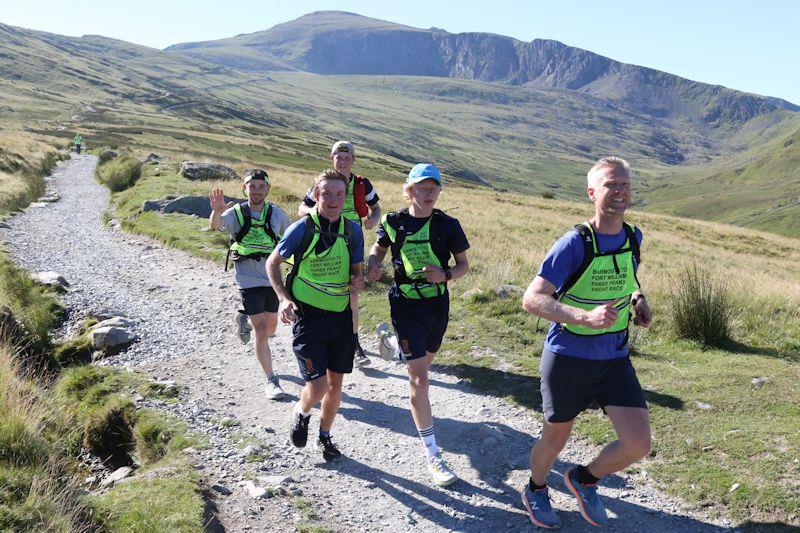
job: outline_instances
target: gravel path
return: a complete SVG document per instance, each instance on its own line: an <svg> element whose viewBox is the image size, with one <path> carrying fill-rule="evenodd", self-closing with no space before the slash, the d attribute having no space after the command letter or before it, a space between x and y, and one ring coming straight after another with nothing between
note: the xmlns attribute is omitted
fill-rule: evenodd
<svg viewBox="0 0 800 533"><path fill-rule="evenodd" d="M532 528L521 506L518 490L527 478L527 455L539 428L539 414L475 390L451 375L431 372L431 394L437 437L446 457L462 479L449 490L432 487L422 460L423 452L408 409L405 369L399 364L373 358L373 367L346 376L343 402L332 433L346 457L335 465L326 464L315 446L297 451L286 441L290 412L302 385L291 350L290 329L281 325L272 343L276 370L291 400L271 403L263 398L263 377L249 346L242 346L234 336L233 320L239 298L231 277L218 265L166 248L146 238L127 234L102 223L110 193L93 179L96 157L84 154L58 166L48 184L63 197L56 203L31 207L8 221L9 229L0 230L12 257L31 271L56 270L72 284L64 299L70 311L70 324L89 314L110 310L136 320L139 339L128 351L109 360L111 364L143 370L156 379L175 380L181 386L180 401L174 404L139 399L139 403L165 409L186 420L192 429L207 436L210 447L190 455L209 486L218 483L233 491L229 496L208 490L218 518L209 528L228 531L293 531L305 517L299 496L308 501L322 524L336 531L524 531ZM620 474L605 480L601 490L610 512L609 531L728 531L730 523L687 512L681 503L655 490L645 476ZM551 473L552 494L566 531L588 530L560 476L569 462L585 462L596 450L584 441L572 440ZM260 487L278 482L263 476L285 476L283 495L254 499L245 488L248 480ZM263 443L267 458L248 462L242 448L251 438ZM318 414L312 417L311 436L317 431Z"/></svg>

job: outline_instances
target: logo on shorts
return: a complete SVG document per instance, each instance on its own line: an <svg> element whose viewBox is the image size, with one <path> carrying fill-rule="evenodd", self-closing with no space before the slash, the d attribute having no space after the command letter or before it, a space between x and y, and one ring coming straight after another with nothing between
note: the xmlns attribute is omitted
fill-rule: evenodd
<svg viewBox="0 0 800 533"><path fill-rule="evenodd" d="M314 366L313 364L313 360L305 356L304 361L305 359L306 372L310 374L315 372Z"/></svg>
<svg viewBox="0 0 800 533"><path fill-rule="evenodd" d="M407 359L411 355L410 344L407 338L400 341L401 352L397 358L402 361Z"/></svg>

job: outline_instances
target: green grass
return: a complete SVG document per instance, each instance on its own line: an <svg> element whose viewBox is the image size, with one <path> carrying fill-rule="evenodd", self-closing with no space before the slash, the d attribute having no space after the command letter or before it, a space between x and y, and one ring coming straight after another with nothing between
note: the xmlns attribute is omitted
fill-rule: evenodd
<svg viewBox="0 0 800 533"><path fill-rule="evenodd" d="M97 179L106 186L113 192L117 192L122 191L132 186L139 178L141 174L141 164L130 156L124 155L107 160L98 165L96 171Z"/></svg>

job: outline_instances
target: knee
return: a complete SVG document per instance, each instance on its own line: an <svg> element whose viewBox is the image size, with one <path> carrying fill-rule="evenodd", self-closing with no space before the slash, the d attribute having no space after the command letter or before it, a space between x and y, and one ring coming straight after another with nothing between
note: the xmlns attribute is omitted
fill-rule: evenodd
<svg viewBox="0 0 800 533"><path fill-rule="evenodd" d="M626 451L628 456L636 460L640 459L650 454L652 447L652 442L650 434L647 433L642 435L629 437L629 438L621 440L621 444Z"/></svg>
<svg viewBox="0 0 800 533"><path fill-rule="evenodd" d="M418 375L409 375L409 384L412 394L421 391L427 390L429 384L427 375L422 374Z"/></svg>
<svg viewBox="0 0 800 533"><path fill-rule="evenodd" d="M569 434L564 435L556 434L543 434L540 439L539 442L551 450L557 453L561 451L565 447L569 437Z"/></svg>

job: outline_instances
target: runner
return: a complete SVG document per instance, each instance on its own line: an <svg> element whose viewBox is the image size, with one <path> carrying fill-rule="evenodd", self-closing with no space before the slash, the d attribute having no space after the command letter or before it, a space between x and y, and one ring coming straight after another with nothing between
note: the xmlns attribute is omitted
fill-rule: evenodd
<svg viewBox="0 0 800 533"><path fill-rule="evenodd" d="M595 216L560 238L551 249L523 297L523 309L551 321L540 363L544 421L542 433L531 452L531 479L522 491L522 499L531 520L538 527L555 528L560 526L560 520L550 504L546 482L552 464L567 442L577 415L596 400L613 422L618 439L606 446L591 463L568 468L564 474L566 486L576 498L582 517L592 525L601 525L607 522L606 510L597 492L597 484L600 479L641 459L650 452L651 438L648 410L642 390L630 359L627 345L629 320L634 315L634 324L648 328L652 320L652 314L636 277L642 233L622 220L631 198L629 163L615 156L599 160L589 171L587 192L595 207Z"/></svg>
<svg viewBox="0 0 800 533"><path fill-rule="evenodd" d="M227 206L222 189L216 187L209 196L212 210L209 221L212 229L226 231L230 234L232 243L228 254L233 257L235 283L240 291L243 307L236 317L237 332L241 341L246 344L250 338L250 328L255 332L254 352L267 378L265 390L268 399L275 400L284 397L278 378L273 372L271 354L268 338L274 334L277 324L278 300L266 273L266 259L275 247L280 236L291 225L288 217L279 207L265 201L270 189L269 177L264 170L254 169L245 173L243 187L248 200L232 206Z"/></svg>
<svg viewBox="0 0 800 533"><path fill-rule="evenodd" d="M76 134L73 140L76 149L76 153L79 154L81 153L81 149L83 142L82 136L80 133L76 133Z"/></svg>
<svg viewBox="0 0 800 533"><path fill-rule="evenodd" d="M434 208L442 188L442 179L439 171L434 165L420 163L413 167L403 188L404 197L409 204L408 208L385 215L377 231L378 240L371 249L368 261L368 276L373 282L381 277L382 263L387 253L391 248L394 268L394 281L388 293L392 320L409 376L410 405L413 419L425 449L428 468L436 484L443 486L450 485L458 479L443 458L435 438L429 394L428 370L436 353L439 349L449 320L449 294L446 283L466 275L469 269L466 253L469 243L458 221ZM450 268L449 261L452 254L456 264Z"/></svg>
<svg viewBox="0 0 800 533"><path fill-rule="evenodd" d="M356 159L354 145L347 141L337 141L332 147L330 157L335 169L344 176L349 177L348 188L348 195L341 213L346 217L361 224L364 216L363 227L369 230L376 226L381 216L381 212L378 195L369 180L353 174L351 169ZM359 316L358 311L358 291L351 291L352 328L354 340L355 367L368 366L370 362L359 342L358 333ZM311 189L306 194L298 209L298 213L301 217L311 212L316 204Z"/></svg>
<svg viewBox="0 0 800 533"><path fill-rule="evenodd" d="M360 225L342 215L342 208L346 204L348 179L334 170L327 170L316 178L311 190L315 208L303 218L291 225L268 260L268 274L280 301L280 318L285 323L293 323L293 347L305 385L295 407L290 430L291 441L297 448L306 446L311 409L320 401L321 407L318 445L327 461L336 460L342 455L331 439L330 431L340 404L344 374L352 372L354 355L350 301L351 289L362 290L365 284L360 265L363 261L363 236ZM285 285L281 277L280 264L292 256L294 265Z"/></svg>

